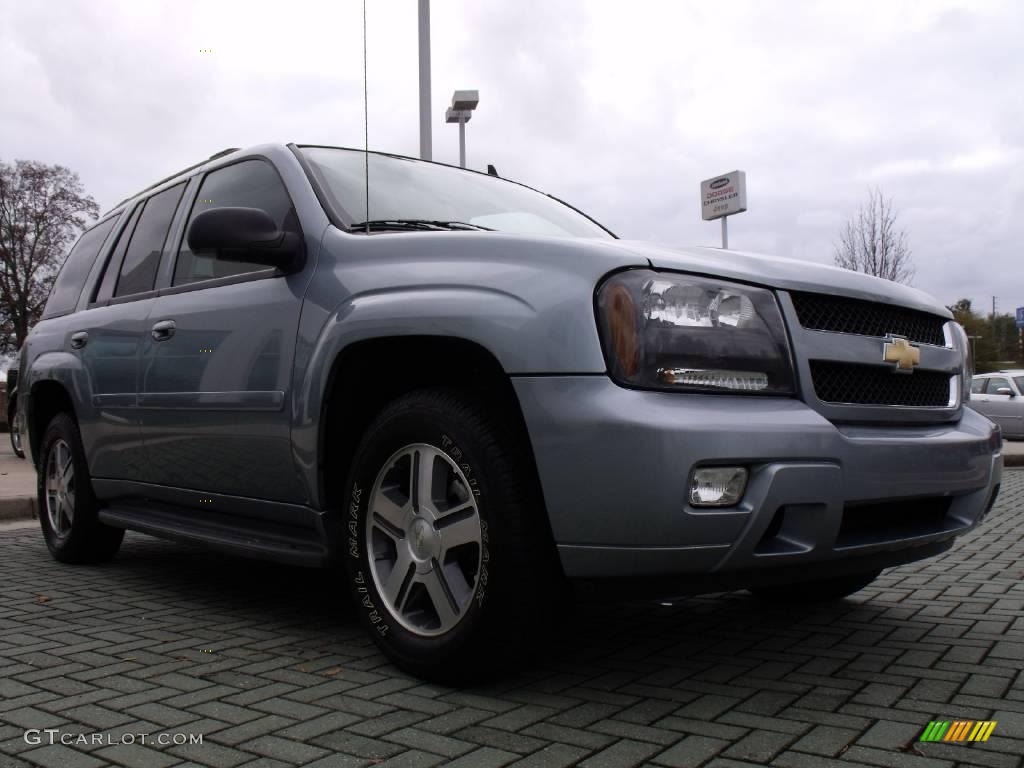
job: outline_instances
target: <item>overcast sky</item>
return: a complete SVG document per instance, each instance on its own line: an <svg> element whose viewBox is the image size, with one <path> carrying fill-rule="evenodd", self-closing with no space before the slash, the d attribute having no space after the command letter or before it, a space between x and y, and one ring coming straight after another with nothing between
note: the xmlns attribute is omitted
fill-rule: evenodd
<svg viewBox="0 0 1024 768"><path fill-rule="evenodd" d="M455 88L479 88L481 104L467 128L468 162L479 169L493 162L500 173L569 200L625 237L675 244L718 244L719 223L699 220L698 180L740 167L747 173L750 210L730 220L730 246L829 263L838 230L874 184L893 198L909 237L918 273L914 283L947 304L965 295L986 309L995 293L1004 311L1024 303L1024 54L1024 3L929 0L918 2L682 2L527 0L436 0L432 3L434 159L457 164L457 128L443 124L444 109ZM357 0L261 2L28 2L0 0L0 158L62 163L75 170L104 210L158 179L226 147L292 141L363 146L362 14ZM368 0L370 148L416 156L418 149L416 0Z"/></svg>

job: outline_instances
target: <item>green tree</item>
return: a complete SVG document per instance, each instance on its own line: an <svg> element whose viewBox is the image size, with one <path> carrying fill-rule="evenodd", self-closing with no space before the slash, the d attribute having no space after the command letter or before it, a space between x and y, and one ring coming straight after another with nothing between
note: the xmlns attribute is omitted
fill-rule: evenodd
<svg viewBox="0 0 1024 768"><path fill-rule="evenodd" d="M1014 316L1008 314L984 315L974 312L971 300L964 297L948 307L953 314L956 321L962 325L970 338L974 359L974 369L979 372L988 372L1021 361L1018 332Z"/></svg>

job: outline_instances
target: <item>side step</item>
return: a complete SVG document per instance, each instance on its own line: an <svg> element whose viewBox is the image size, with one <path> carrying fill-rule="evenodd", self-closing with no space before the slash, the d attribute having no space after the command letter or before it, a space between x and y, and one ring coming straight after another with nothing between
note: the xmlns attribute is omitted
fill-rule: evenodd
<svg viewBox="0 0 1024 768"><path fill-rule="evenodd" d="M209 512L170 508L165 505L144 507L119 501L98 511L99 520L105 524L172 540L204 544L213 548L238 555L309 567L319 567L328 563L328 550L318 530L276 524L271 522Z"/></svg>

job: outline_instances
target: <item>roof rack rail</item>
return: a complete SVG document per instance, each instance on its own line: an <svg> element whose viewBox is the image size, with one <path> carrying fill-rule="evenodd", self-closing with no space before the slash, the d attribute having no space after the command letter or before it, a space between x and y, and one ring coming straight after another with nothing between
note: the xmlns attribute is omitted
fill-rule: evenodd
<svg viewBox="0 0 1024 768"><path fill-rule="evenodd" d="M220 151L201 161L176 172L150 185L139 192L129 196L108 210L115 210L130 200L175 178L188 172L200 167L213 160L240 150L236 147L232 147Z"/></svg>
<svg viewBox="0 0 1024 768"><path fill-rule="evenodd" d="M235 147L231 147L220 151L210 156L207 160L208 161L214 160L232 153L237 151L241 148Z"/></svg>

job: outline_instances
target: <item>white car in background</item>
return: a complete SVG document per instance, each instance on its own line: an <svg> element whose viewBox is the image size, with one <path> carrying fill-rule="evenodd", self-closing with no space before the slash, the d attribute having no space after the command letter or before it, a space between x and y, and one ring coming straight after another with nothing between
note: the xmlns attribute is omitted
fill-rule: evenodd
<svg viewBox="0 0 1024 768"><path fill-rule="evenodd" d="M982 414L1001 427L1004 438L1011 439L1024 439L1024 370L1005 370L973 376L971 394L968 406Z"/></svg>

